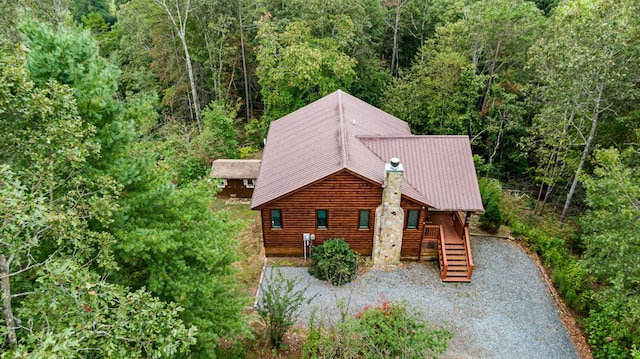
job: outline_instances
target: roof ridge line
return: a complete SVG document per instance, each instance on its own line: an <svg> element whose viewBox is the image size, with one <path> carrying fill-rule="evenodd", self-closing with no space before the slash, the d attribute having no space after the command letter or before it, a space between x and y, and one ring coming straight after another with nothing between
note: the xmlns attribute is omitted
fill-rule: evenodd
<svg viewBox="0 0 640 359"><path fill-rule="evenodd" d="M347 144L346 131L344 121L344 110L342 100L342 91L338 90L337 93L338 97L339 117L340 121L339 128L339 136L340 146L342 151L341 155L342 159L342 167L345 168L347 167Z"/></svg>

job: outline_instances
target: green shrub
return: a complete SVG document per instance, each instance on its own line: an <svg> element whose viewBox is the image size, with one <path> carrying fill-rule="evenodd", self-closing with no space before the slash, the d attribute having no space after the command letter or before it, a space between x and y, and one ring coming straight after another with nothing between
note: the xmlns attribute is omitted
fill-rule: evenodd
<svg viewBox="0 0 640 359"><path fill-rule="evenodd" d="M194 182L204 177L209 173L210 167L206 160L202 158L192 157L182 162L180 167L178 177L178 184L183 185Z"/></svg>
<svg viewBox="0 0 640 359"><path fill-rule="evenodd" d="M485 207L485 211L479 218L479 222L482 229L490 233L497 233L501 225L502 221L502 217L498 202L492 198Z"/></svg>
<svg viewBox="0 0 640 359"><path fill-rule="evenodd" d="M320 340L315 337L312 342L305 343L303 358L419 358L432 357L436 354L445 352L452 334L445 329L432 329L427 322L410 315L405 305L392 303L382 296L375 307L366 306L363 311L341 323L331 330Z"/></svg>
<svg viewBox="0 0 640 359"><path fill-rule="evenodd" d="M305 303L309 304L314 297L306 299L304 295L308 286L302 289L295 290L296 283L296 279L285 279L280 270L275 267L271 272L266 285L262 287L263 295L257 309L258 313L268 329L270 343L274 349L280 349L283 345L283 339L284 335L295 323L297 315L302 304Z"/></svg>
<svg viewBox="0 0 640 359"><path fill-rule="evenodd" d="M350 249L349 245L343 238L336 238L325 241L322 245L313 248L311 259L313 260L313 266L309 269L309 273L319 279L329 281L334 285L341 285L352 281L355 277L358 264L358 254Z"/></svg>
<svg viewBox="0 0 640 359"><path fill-rule="evenodd" d="M485 211L479 218L481 228L490 233L497 233L502 223L502 215L500 207L500 203L502 194L502 189L499 180L487 178L480 178L478 182L483 204L485 208Z"/></svg>

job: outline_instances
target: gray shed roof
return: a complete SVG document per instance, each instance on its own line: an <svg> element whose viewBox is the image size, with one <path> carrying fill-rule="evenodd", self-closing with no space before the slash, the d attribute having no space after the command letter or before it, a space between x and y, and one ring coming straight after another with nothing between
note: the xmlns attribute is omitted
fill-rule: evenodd
<svg viewBox="0 0 640 359"><path fill-rule="evenodd" d="M259 172L261 160L251 160L229 159L220 159L213 161L211 175L213 178L232 179L257 179Z"/></svg>
<svg viewBox="0 0 640 359"><path fill-rule="evenodd" d="M443 210L462 210L483 211L469 141L466 136L412 136L407 123L342 91L337 91L275 121L270 126L257 183L253 194L251 207L255 209L324 178L345 169L381 185L384 179L384 163L393 157L399 157L406 171L402 189L404 195L430 207Z"/></svg>

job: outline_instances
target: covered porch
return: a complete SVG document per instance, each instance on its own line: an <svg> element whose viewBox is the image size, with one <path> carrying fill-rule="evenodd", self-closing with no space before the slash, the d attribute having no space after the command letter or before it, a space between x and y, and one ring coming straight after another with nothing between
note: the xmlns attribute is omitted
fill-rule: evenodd
<svg viewBox="0 0 640 359"><path fill-rule="evenodd" d="M470 282L474 267L469 240L468 226L465 224L465 220L460 212L455 211L451 212L430 212L431 223L424 225L423 237L421 244L421 257L429 251L437 250L441 279L446 282Z"/></svg>

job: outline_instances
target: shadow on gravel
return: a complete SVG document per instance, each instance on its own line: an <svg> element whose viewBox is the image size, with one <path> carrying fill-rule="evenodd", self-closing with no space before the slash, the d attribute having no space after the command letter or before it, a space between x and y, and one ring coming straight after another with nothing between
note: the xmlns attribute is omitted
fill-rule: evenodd
<svg viewBox="0 0 640 359"><path fill-rule="evenodd" d="M370 270L357 277L355 281L340 287L335 287L310 276L304 267L280 267L281 272L288 278L297 278L300 289L308 285L307 297L316 296L310 306L303 307L298 321L299 325L307 326L311 311L315 307L318 315L329 325L340 319L337 303L341 302L348 307L349 313L354 314L368 304L373 305L382 294L392 301L404 301L408 306L435 325L446 327L454 335L449 348L442 358L578 358L577 353L560 319L552 298L534 263L517 245L505 240L483 237L471 239L475 268L471 283L444 283L440 281L437 263L433 262L420 263L405 262L393 270ZM268 279L271 268L267 267L264 279Z"/></svg>

